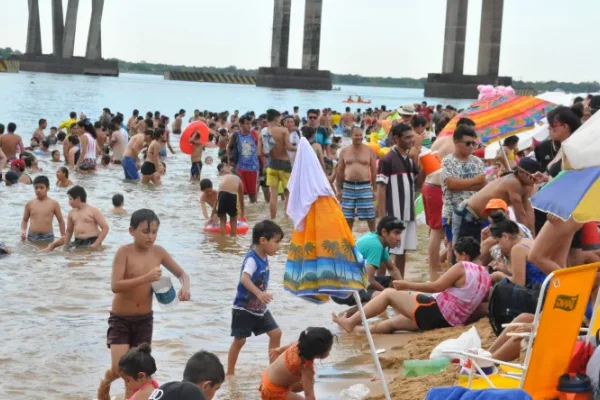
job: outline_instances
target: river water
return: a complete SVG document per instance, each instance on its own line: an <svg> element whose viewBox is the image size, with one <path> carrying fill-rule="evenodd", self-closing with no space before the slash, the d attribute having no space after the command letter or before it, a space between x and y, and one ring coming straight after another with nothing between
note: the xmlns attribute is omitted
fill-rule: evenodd
<svg viewBox="0 0 600 400"><path fill-rule="evenodd" d="M191 277L192 302L182 303L172 310L155 310L153 353L158 365L157 379L162 383L181 379L186 360L196 351L203 349L216 353L224 364L230 342L231 306L239 276L240 263L250 246L250 234L233 239L203 233L204 224L199 205L199 186L189 182L189 158L179 152L167 159L167 174L161 187L151 187L124 182L121 166L102 167L96 174L85 176L73 174L72 181L85 187L88 193L88 203L104 211L111 230L99 251L59 249L50 254L41 253L38 247L19 241L19 228L24 204L35 196L31 186L6 187L0 183L0 238L13 248L14 255L0 259L0 284L3 301L0 311L0 391L11 399L94 399L99 381L111 361L105 344L108 314L112 297L110 286L111 263L118 246L131 242L128 232L129 217L109 215L113 193L125 195L125 208L130 212L140 208L152 208L161 220L157 243L166 248ZM183 107L190 113L195 109L255 111L259 113L270 107L290 110L296 104L302 109L330 107L341 110L348 95L359 93L375 105L385 104L391 107L422 100L422 90L357 87L344 87L338 92L317 92L261 89L250 86L163 81L162 77L125 74L117 78L21 73L0 75L0 123L15 122L26 144L41 118L46 118L49 126L58 125L72 111L83 112L94 120L105 106L129 116L132 109L159 111L170 116ZM284 292L282 287L284 263L293 226L280 207L277 221L287 233L280 251L270 262L272 271L270 287L275 299L270 308L283 333L282 345L295 340L301 331L310 326L324 326L339 331L330 320L330 313L342 309L333 303L316 306ZM338 398L327 382L343 386L344 378L367 380L375 374L367 359L357 365L353 361L365 353L366 339L342 335L328 359L320 363L317 390L319 398ZM236 380L225 383L217 399L257 399L257 386L267 362L267 336L247 340L238 362ZM60 202L65 217L70 209L65 189L56 188L54 176L57 165L40 157L40 165L51 180L50 196ZM258 204L246 208L250 225L268 217L268 206L261 198ZM423 244L418 255L411 259L412 275L421 278L426 269L423 255L426 250ZM217 186L216 163L203 169L201 177L212 179ZM123 394L123 384L115 382L112 394ZM355 231L357 237L366 231L366 225L356 224ZM206 151L216 160L216 148Z"/></svg>

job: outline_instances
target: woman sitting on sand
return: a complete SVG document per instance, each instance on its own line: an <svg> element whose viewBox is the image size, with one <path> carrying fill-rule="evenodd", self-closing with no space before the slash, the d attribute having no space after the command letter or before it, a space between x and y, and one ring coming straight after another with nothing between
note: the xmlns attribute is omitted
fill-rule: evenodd
<svg viewBox="0 0 600 400"><path fill-rule="evenodd" d="M386 311L387 307L391 305L399 314L389 319L370 326L371 333L386 334L401 330L410 331L429 330L454 326L461 326L470 321L485 315L485 310L479 310L481 303L487 299L489 290L491 286L491 279L486 269L472 262L480 255L479 243L472 237L460 238L453 248L458 262L445 273L436 282L416 283L401 280L393 281L394 289L386 289L363 307L367 318L372 318ZM333 320L349 333L355 330L362 331L360 314L356 313L350 317L333 315Z"/></svg>
<svg viewBox="0 0 600 400"><path fill-rule="evenodd" d="M547 275L541 271L532 263L528 259L534 240L522 236L519 227L515 222L508 220L504 220L490 226L490 234L496 240L500 247L502 254L509 259L510 269L502 272L498 271L493 274L493 280L496 281L506 278L517 285L530 287L537 284L542 284Z"/></svg>

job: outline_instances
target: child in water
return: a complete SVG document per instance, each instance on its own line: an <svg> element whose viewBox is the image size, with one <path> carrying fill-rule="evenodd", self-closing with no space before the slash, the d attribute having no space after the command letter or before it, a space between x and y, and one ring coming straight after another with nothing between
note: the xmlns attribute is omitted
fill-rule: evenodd
<svg viewBox="0 0 600 400"><path fill-rule="evenodd" d="M60 229L61 237L65 235L65 225L60 206L57 201L48 197L48 192L50 184L48 178L42 175L35 178L33 184L36 198L28 202L25 206L21 226L21 240L25 241L26 239L32 242L51 242L54 240L53 226L53 219L56 218ZM29 230L27 229L29 223Z"/></svg>
<svg viewBox="0 0 600 400"><path fill-rule="evenodd" d="M51 153L51 161L54 162L60 162L60 152L57 150L53 150Z"/></svg>
<svg viewBox="0 0 600 400"><path fill-rule="evenodd" d="M290 345L270 350L270 358L276 358L264 373L259 390L261 394L261 400L312 400L316 399L314 391L314 381L315 373L314 360L328 358L333 344L333 335L328 329L319 327L309 328L301 333L298 341ZM303 396L292 392L305 392Z"/></svg>
<svg viewBox="0 0 600 400"><path fill-rule="evenodd" d="M200 183L201 194L200 199L201 208L202 212L207 224L211 222L209 216L207 209L207 204L211 209L211 211L216 207L217 203L218 191L213 188L213 182L209 179L202 179Z"/></svg>
<svg viewBox="0 0 600 400"><path fill-rule="evenodd" d="M151 354L151 346L147 343L142 343L136 348L129 350L126 354L122 356L118 363L119 373L120 377L125 381L126 389L127 393L133 393L127 400L147 400L155 389L159 387L158 382L151 377L157 370L155 361Z"/></svg>
<svg viewBox="0 0 600 400"><path fill-rule="evenodd" d="M221 235L226 235L227 216L229 216L230 229L230 233L232 237L237 235L237 227L238 217L244 218L244 186L240 177L235 172L224 176L221 180L219 187L216 206L213 210L210 220L215 222L215 216L219 216L220 226L220 231Z"/></svg>
<svg viewBox="0 0 600 400"><path fill-rule="evenodd" d="M181 281L181 288L178 296L180 301L190 300L189 285L189 277L164 248L155 244L160 222L154 211L147 209L141 209L134 212L131 217L129 232L134 239L132 243L121 246L117 251L113 262L111 284L112 292L114 293L110 315L108 319L107 345L110 349L111 357L111 366L106 372L98 389L98 400L110 400L110 386L113 381L119 378L119 359L131 349L143 343L151 343L153 327L152 294L152 283L160 280L162 272L159 265L163 265Z"/></svg>
<svg viewBox="0 0 600 400"><path fill-rule="evenodd" d="M277 224L269 220L265 220L255 225L252 232L252 248L247 254L242 264L242 268L232 312L231 334L234 338L228 354L227 375L234 375L236 363L240 352L246 341L252 334L256 336L266 333L269 337L269 350L279 347L282 333L266 305L273 300L272 294L267 292L270 273L268 257L276 254L283 236L283 231Z"/></svg>
<svg viewBox="0 0 600 400"><path fill-rule="evenodd" d="M127 214L127 211L123 208L124 204L124 196L121 194L115 194L112 198L112 202L114 207L111 211L112 214L122 215L123 214Z"/></svg>

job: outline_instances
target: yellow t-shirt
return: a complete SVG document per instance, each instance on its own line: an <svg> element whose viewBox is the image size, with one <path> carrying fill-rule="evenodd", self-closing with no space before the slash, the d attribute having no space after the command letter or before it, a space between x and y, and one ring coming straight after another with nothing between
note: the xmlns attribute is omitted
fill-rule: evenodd
<svg viewBox="0 0 600 400"><path fill-rule="evenodd" d="M341 120L341 115L337 114L336 114L331 117L332 119L332 124L335 125L339 125Z"/></svg>
<svg viewBox="0 0 600 400"><path fill-rule="evenodd" d="M70 128L72 124L77 123L78 123L78 120L76 119L70 119L63 121L58 127L59 132L62 129L66 129L66 135L69 136L70 134Z"/></svg>

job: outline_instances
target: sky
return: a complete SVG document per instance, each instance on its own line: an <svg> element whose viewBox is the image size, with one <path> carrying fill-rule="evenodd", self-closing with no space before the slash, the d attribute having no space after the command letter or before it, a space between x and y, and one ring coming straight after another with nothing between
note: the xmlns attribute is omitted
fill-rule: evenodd
<svg viewBox="0 0 600 400"><path fill-rule="evenodd" d="M137 62L141 61L179 65L254 68L270 65L273 0L105 0L102 27L103 56ZM323 0L320 68L340 74L421 78L432 72L441 72L446 4L446 0ZM574 0L568 5L562 0L505 0L500 67L500 75L520 80L543 81L551 80L576 82L600 80L596 63L600 56L592 42L600 13L600 0ZM0 46L25 51L28 12L26 0L0 0ZM476 74L482 0L471 0L469 4L465 64L465 74ZM304 0L292 0L289 67L300 68L302 55ZM91 0L80 0L75 47L75 54L84 56L91 11ZM52 53L51 0L39 0L43 52ZM62 0L65 14L67 0Z"/></svg>

